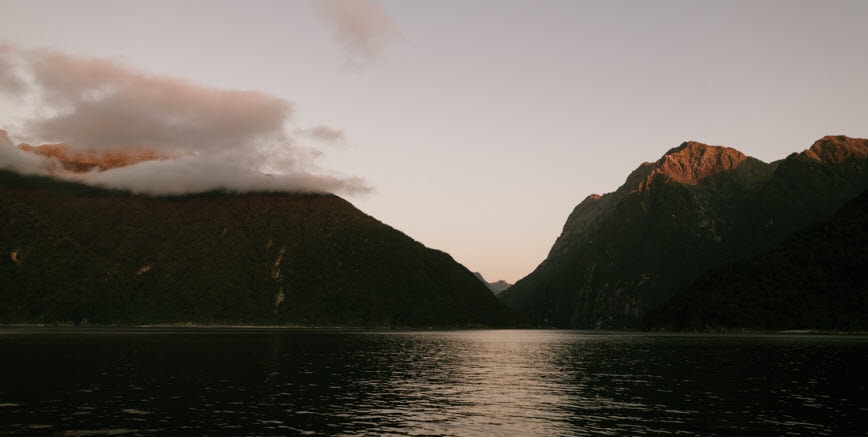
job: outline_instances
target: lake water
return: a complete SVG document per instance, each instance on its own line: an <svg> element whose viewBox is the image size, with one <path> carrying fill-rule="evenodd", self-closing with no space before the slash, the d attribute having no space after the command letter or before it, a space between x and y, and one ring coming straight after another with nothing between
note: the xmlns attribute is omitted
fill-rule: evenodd
<svg viewBox="0 0 868 437"><path fill-rule="evenodd" d="M0 435L323 435L629 435L652 434L705 435L848 435L868 433L868 337L788 335L673 335L531 330L493 330L394 332L248 329L161 329L105 330L0 328Z"/></svg>

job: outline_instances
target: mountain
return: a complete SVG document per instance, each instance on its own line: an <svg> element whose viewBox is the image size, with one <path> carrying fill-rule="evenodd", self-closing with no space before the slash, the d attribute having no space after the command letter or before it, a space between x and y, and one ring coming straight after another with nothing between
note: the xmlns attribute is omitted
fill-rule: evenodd
<svg viewBox="0 0 868 437"><path fill-rule="evenodd" d="M499 326L512 322L512 315L473 274L446 254L426 247L360 211L341 198L330 194L246 193L214 192L183 196L149 197L0 170L0 323L84 323L111 324L194 323L404 327Z"/></svg>
<svg viewBox="0 0 868 437"><path fill-rule="evenodd" d="M668 151L658 162L641 164L614 193L589 196L574 209L546 259L529 275L498 296L503 302L526 317L531 323L543 326L582 328L638 328L643 316L651 309L663 305L676 291L684 288L707 270L727 262L766 250L796 231L830 214L868 187L868 140L829 135L814 143L809 149L772 163L765 163L731 148L688 142Z"/></svg>
<svg viewBox="0 0 868 437"><path fill-rule="evenodd" d="M772 330L814 329L856 331L868 331L868 273L864 270L868 263L868 193L867 190L831 217L800 231L763 253L719 267L703 275L686 289L676 294L661 308L649 312L644 319L645 329L704 330L749 329Z"/></svg>
<svg viewBox="0 0 868 437"><path fill-rule="evenodd" d="M168 159L169 157L163 156L152 150L146 149L103 151L93 149L82 151L74 151L66 145L62 144L49 144L37 146L22 144L17 146L22 150L39 155L57 159L63 168L73 172L82 173L94 170L103 170L128 166L141 162L153 160Z"/></svg>
<svg viewBox="0 0 868 437"><path fill-rule="evenodd" d="M496 295L509 288L512 284L509 283L503 280L499 280L495 282L489 282L478 272L474 272L474 275L481 281Z"/></svg>

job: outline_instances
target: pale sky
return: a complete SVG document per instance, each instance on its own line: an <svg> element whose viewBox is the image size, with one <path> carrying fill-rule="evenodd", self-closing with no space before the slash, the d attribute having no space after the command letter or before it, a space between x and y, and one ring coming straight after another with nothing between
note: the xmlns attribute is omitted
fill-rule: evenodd
<svg viewBox="0 0 868 437"><path fill-rule="evenodd" d="M286 131L283 144L318 155L293 163L325 178L356 207L433 248L446 251L472 271L479 271L489 280L517 281L543 261L573 207L590 194L613 192L640 163L653 160L687 140L734 147L765 162L781 159L829 133L868 138L868 1L503 1L357 1L74 1L0 1L0 44L17 53L47 48L74 58L106 58L145 82L147 75L182 79L204 98L210 89L255 91L253 100L291 109L271 120ZM0 99L0 129L7 129L13 140L27 133L27 120L45 113L38 100L25 97ZM263 128L273 134L274 123Z"/></svg>

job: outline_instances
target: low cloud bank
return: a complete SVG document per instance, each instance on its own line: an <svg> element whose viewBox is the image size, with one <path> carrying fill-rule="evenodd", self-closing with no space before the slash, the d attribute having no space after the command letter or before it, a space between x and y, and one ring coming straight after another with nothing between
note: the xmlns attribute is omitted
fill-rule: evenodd
<svg viewBox="0 0 868 437"><path fill-rule="evenodd" d="M156 159L139 161L128 165L108 168L98 167L86 172L71 171L56 158L27 152L15 146L4 132L0 137L0 167L30 174L48 174L92 184L150 194L178 194L220 189L235 191L264 190L359 193L371 190L361 178L331 175L316 164L321 151L300 141L325 142L343 141L343 131L322 125L311 128L295 127L296 137L288 133L293 110L291 102L261 92L209 88L181 79L138 71L112 60L79 57L52 50L23 50L6 43L0 46L0 98L38 101L38 110L24 120L22 132L9 132L17 140L34 144L64 144L74 156L100 156L151 153Z"/></svg>

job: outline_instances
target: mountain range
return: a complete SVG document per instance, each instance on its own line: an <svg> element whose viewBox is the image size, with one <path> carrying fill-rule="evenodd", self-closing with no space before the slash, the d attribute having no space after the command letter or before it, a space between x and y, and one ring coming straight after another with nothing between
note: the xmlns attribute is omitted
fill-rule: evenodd
<svg viewBox="0 0 868 437"><path fill-rule="evenodd" d="M490 283L442 252L428 248L362 212L334 194L218 191L174 196L139 195L35 175L24 175L0 168L0 323L139 324L178 323L377 327L534 326L568 328L629 328L695 330L744 329L825 329L864 330L868 323L868 286L860 272L868 261L865 224L868 182L868 140L828 135L803 151L767 164L731 148L686 141L654 162L643 163L612 193L589 196L574 208L546 259L530 274L513 285L500 281ZM144 150L122 152L75 151L57 144L39 146L19 145L18 149L48 158L66 173L97 172L150 160L174 159ZM12 144L0 130L0 147Z"/></svg>
<svg viewBox="0 0 868 437"><path fill-rule="evenodd" d="M650 310L663 307L678 292L685 289L707 271L724 264L763 252L782 242L793 233L829 216L868 187L868 140L828 135L817 141L808 149L771 163L765 163L731 148L686 142L668 152L658 161L640 165L614 193L589 196L573 210L547 257L533 272L499 295L503 302L521 314L533 325L570 328L638 328Z"/></svg>
<svg viewBox="0 0 868 437"><path fill-rule="evenodd" d="M177 196L144 196L0 170L0 323L53 323L121 325L166 323L253 324L311 326L422 327L504 326L513 323L513 316L472 273L443 252L428 248L364 213L336 195L269 192L246 193L214 192Z"/></svg>

